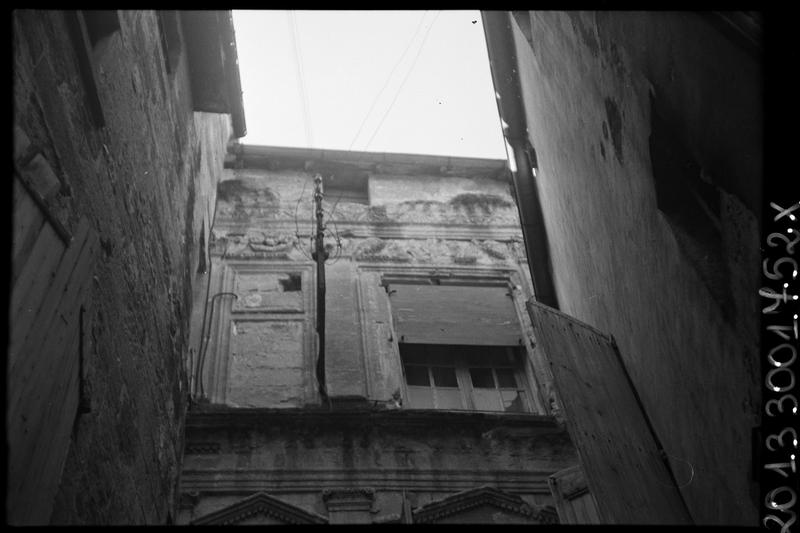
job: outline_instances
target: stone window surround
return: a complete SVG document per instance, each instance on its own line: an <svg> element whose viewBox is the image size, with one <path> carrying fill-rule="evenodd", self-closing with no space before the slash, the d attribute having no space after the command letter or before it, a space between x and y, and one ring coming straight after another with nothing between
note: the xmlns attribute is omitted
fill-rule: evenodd
<svg viewBox="0 0 800 533"><path fill-rule="evenodd" d="M361 314L362 336L365 372L367 376L367 393L370 398L375 395L371 389L373 378L376 373L376 355L369 357L371 344L368 335L372 313L365 306L365 297L369 289L364 285L377 277L382 281L385 276L389 278L421 279L430 278L432 274L447 275L467 281L475 281L476 285L488 282L496 282L498 278L505 279L511 288L512 297L523 332L523 344L520 348L525 360L524 373L531 390L529 400L532 414L550 414L550 407L544 400L540 380L549 378L546 369L537 369L544 363L544 358L534 348L535 344L532 337L532 327L525 308L525 302L530 296L528 285L518 269L505 267L489 268L460 267L451 265L443 266L429 265L419 266L371 265L359 264L357 268L358 286ZM391 352L392 366L397 375L403 399L408 397L399 348L399 338L390 319L387 324L389 339L388 348ZM390 315L391 313L390 302L385 301Z"/></svg>
<svg viewBox="0 0 800 533"><path fill-rule="evenodd" d="M272 310L233 310L233 298L222 298L218 300L214 321L210 326L214 332L209 342L216 340L205 364L205 369L207 388L212 403L225 403L227 394L227 383L230 360L231 329L230 324L232 320L259 321L295 321L302 322L304 326L303 339L304 367L305 383L312 383L314 379L313 373L317 343L314 328L314 319L316 311L313 264L286 261L234 260L224 260L215 270L217 276L215 293L222 292L234 292L236 273L297 274L301 275L302 298L303 312L283 312ZM316 387L308 387L302 392L307 404L318 401Z"/></svg>
<svg viewBox="0 0 800 533"><path fill-rule="evenodd" d="M530 388L529 402L532 414L550 414L550 406L543 398L542 380L548 380L548 368L540 368L544 357L535 350L529 318L525 309L525 302L530 296L529 284L518 269L511 267L479 268L448 265L403 266L358 264L356 268L358 281L357 287L361 325L361 339L363 348L367 398L378 397L375 393L378 354L369 351L372 346L368 338L370 316L375 312L366 306L365 296L367 279L380 279L384 276L418 279L430 276L434 272L477 282L496 282L498 278L506 279L512 288L512 296L523 331L523 344L520 348L526 359L524 373ZM236 260L226 259L216 270L218 278L212 285L214 293L233 291L235 272L300 273L303 290L304 313L291 314L259 311L255 312L232 312L232 301L228 298L219 299L217 312L211 327L215 334L211 338L216 340L205 363L207 389L212 403L225 403L229 358L224 356L229 351L230 337L230 321L234 315L244 320L299 320L305 323L304 348L307 383L314 383L316 344L314 325L316 310L314 264L293 261L255 260ZM403 397L407 398L397 335L390 320L382 327L387 328L389 342L379 349L390 351L391 371ZM311 387L303 393L307 404L316 403L319 399L315 388ZM384 287L379 287L380 292L385 294Z"/></svg>

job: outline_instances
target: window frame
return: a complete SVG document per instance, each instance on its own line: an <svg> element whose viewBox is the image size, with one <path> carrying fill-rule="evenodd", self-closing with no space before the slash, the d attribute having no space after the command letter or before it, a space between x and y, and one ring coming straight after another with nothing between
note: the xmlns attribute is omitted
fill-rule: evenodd
<svg viewBox="0 0 800 533"><path fill-rule="evenodd" d="M409 409L431 409L435 410L504 413L534 413L533 391L525 371L526 359L523 347L496 346L493 351L503 350L507 355L507 361L498 361L498 354L492 354L484 361L478 360L472 355L454 353L459 345L433 345L409 343L397 343L400 354L404 393ZM474 368L488 368L492 370L493 389L497 394L498 405L504 405L502 391L511 388L501 387L497 374L497 369L507 368L512 370L516 384L515 390L518 394L522 391L522 411L510 411L498 409L478 409L474 390L485 387L475 387L470 372ZM453 387L440 386L435 383L433 368L453 368L457 382L462 408L439 407L437 389L453 389ZM432 407L412 407L410 390L417 389L430 389ZM410 366L426 368L429 386L409 384L406 368ZM430 350L448 352L443 358L441 353L423 356L414 355L416 361L408 362L409 354L403 354L401 346L424 346L426 352ZM428 358L428 362L419 362L418 359ZM476 348L485 349L489 347L481 346Z"/></svg>
<svg viewBox="0 0 800 533"><path fill-rule="evenodd" d="M487 283L501 283L509 287L522 332L519 348L522 354L521 369L525 376L530 395L528 399L531 415L552 415L553 409L552 376L544 355L536 348L526 302L534 293L532 283L523 265L497 265L487 266L448 264L413 265L381 264L359 261L356 265L358 303L367 395L371 398L388 398L399 392L407 406L407 392L399 349L400 337L394 323L390 298L391 281L429 279L436 276L443 280L458 280L468 285ZM473 238L498 239L497 234L483 236L471 234ZM381 230L375 235L380 238L387 237Z"/></svg>

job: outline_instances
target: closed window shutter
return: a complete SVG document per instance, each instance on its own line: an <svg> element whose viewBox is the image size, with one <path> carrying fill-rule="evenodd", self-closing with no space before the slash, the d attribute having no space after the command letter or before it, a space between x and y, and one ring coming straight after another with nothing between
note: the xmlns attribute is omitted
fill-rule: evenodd
<svg viewBox="0 0 800 533"><path fill-rule="evenodd" d="M390 299L395 327L402 343L515 346L521 344L521 330L513 300L507 286L420 285L392 283L390 287Z"/></svg>

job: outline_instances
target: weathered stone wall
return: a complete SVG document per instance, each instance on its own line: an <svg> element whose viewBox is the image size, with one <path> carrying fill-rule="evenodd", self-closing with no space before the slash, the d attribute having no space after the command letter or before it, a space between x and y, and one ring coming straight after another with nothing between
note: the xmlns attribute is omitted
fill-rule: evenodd
<svg viewBox="0 0 800 533"><path fill-rule="evenodd" d="M330 515L324 497L325 490L364 489L374 491L370 522L400 514L403 490L413 509L455 493L485 485L520 496L531 506L553 505L546 478L549 474L578 463L566 432L548 417L502 419L502 415L488 415L484 413L411 413L370 409L347 411L310 410L291 412L209 410L191 415L187 427L187 446L181 483L182 503L177 523L186 523L235 503L249 494L262 491L305 510L326 517Z"/></svg>
<svg viewBox="0 0 800 533"><path fill-rule="evenodd" d="M396 342L391 340L391 321L373 325L375 312L388 304L371 290L379 286L381 268L404 267L412 269L446 268L468 273L503 272L517 281L521 320L530 337L528 318L522 306L531 289L517 211L507 181L483 177L440 176L414 173L400 175L375 172L368 177L368 202L339 200L333 192L322 201L326 216L326 248L331 256L326 267L326 383L331 396L359 396L381 401L389 400L397 386ZM315 278L310 257L312 232L313 172L248 168L237 170L219 186L216 222L212 230L211 252L215 256L212 294L233 290L240 299L224 298L215 307L218 321L231 321L231 313L243 312L242 303L257 285L269 284L271 273L255 271L268 264L287 276L303 264L311 275L303 281L302 291L311 297L303 311L308 329L305 333L309 346L315 341ZM220 358L228 358L228 348L237 350L230 361L239 362L242 329L215 324L214 331L221 331L222 339L211 338L203 372L214 372ZM264 374L263 390L286 385L278 373ZM253 288L245 288L241 280L248 261L253 272ZM277 293L270 293L263 301L272 300L277 307L270 312L283 313L292 311L275 300ZM544 396L550 397L549 380L538 374ZM303 387L317 389L312 373ZM214 378L233 377L221 368ZM295 327L284 313L284 325L271 327ZM537 405L549 407L549 400L536 398ZM278 320L278 315L269 314L269 320ZM289 401L288 392L280 402ZM367 264L373 271L362 270Z"/></svg>
<svg viewBox="0 0 800 533"><path fill-rule="evenodd" d="M322 200L326 223L325 386L331 403L320 401L315 373L318 342L316 335L316 267L311 257L314 169L303 169L303 160L283 168L273 160L256 167L235 169L219 186L217 211L211 239L212 268L209 310L209 338L202 370L204 395L191 413L181 480L182 510L178 522L185 523L224 511L261 492L331 521L393 521L400 517L404 490L413 509L457 493L487 485L517 496L533 507L552 504L546 476L579 462L564 430L550 415L558 415L548 368L531 341L531 326L523 304L532 295L518 216L506 175L494 171L461 176L426 172L409 164L404 173L373 168L362 177L366 198L340 197L333 190ZM387 291L381 284L383 274L424 276L436 271L482 279L493 276L510 282L500 288L514 300L528 362L524 373L532 389L531 414L519 416L509 429L504 413L416 412L402 408L405 386ZM340 515L324 490L365 491L372 493L370 510L365 516L349 501ZM327 151L321 161L341 163Z"/></svg>
<svg viewBox="0 0 800 533"><path fill-rule="evenodd" d="M180 55L178 67L169 74L165 69L155 11L119 11L120 28L92 50L99 97L106 126L94 127L84 101L85 88L78 72L75 52L61 11L15 11L13 19L15 123L47 161L62 184L59 194L51 198L50 208L69 230L85 215L100 238L102 253L96 268L88 318L92 326L85 352L85 374L92 410L78 418L51 519L54 524L92 523L103 524L164 523L172 509L182 448L181 426L186 406L185 357L193 278L197 268L199 235L213 200L230 131L228 116L193 113L185 55Z"/></svg>
<svg viewBox="0 0 800 533"><path fill-rule="evenodd" d="M533 12L520 14L528 38L515 22L513 29L530 140L538 159L537 179L549 242L558 300L563 311L614 336L645 407L668 454L695 521L699 524L756 524L756 495L751 479L750 431L758 422L758 291L762 105L760 64L695 13L579 13ZM714 224L713 218L688 230L688 241L669 214L659 209L651 143L681 146L718 202L718 236L712 246L692 248L692 239ZM677 183L678 165L663 179ZM688 196L678 202L682 206L695 200ZM656 132L656 120L669 124Z"/></svg>

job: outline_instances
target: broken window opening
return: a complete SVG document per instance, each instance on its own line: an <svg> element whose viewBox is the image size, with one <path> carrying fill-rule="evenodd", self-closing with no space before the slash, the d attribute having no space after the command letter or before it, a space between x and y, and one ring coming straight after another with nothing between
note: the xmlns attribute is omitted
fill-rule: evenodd
<svg viewBox="0 0 800 533"><path fill-rule="evenodd" d="M288 274L288 278L282 278L278 280L279 283L283 292L294 292L301 291L301 274Z"/></svg>

